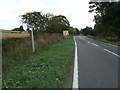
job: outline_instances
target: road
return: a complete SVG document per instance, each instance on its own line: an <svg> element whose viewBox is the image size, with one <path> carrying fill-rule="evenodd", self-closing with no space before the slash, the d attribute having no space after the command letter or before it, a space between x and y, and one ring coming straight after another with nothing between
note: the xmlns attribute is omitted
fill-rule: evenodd
<svg viewBox="0 0 120 90"><path fill-rule="evenodd" d="M118 88L118 59L120 56L118 54L118 47L110 44L105 43L91 39L85 36L76 36L75 39L77 46L77 52L78 68L78 87L81 88Z"/></svg>

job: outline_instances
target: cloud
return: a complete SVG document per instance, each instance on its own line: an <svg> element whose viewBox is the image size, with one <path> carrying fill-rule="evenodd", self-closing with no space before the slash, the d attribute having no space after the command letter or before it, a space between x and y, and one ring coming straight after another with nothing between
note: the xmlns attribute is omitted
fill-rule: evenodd
<svg viewBox="0 0 120 90"><path fill-rule="evenodd" d="M71 26L75 27L79 28L77 29L84 28L86 26L92 26L92 27L94 26L94 22L92 21L93 19L94 14L89 13L88 10L89 10L88 6L89 0L82 0L84 1L78 0L2 0L2 1L0 0L0 10L2 13L0 16L0 28L7 29L12 29L20 26L21 24L20 22L21 18L19 16L26 13L26 12L37 11L42 11L44 13L53 13L55 15L65 15L66 17L70 22Z"/></svg>

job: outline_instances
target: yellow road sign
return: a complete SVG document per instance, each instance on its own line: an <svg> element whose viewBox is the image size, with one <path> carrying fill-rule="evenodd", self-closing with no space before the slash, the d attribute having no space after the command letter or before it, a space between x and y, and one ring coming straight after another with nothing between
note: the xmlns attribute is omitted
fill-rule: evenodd
<svg viewBox="0 0 120 90"><path fill-rule="evenodd" d="M70 35L69 34L69 31L63 31L63 35L66 36Z"/></svg>

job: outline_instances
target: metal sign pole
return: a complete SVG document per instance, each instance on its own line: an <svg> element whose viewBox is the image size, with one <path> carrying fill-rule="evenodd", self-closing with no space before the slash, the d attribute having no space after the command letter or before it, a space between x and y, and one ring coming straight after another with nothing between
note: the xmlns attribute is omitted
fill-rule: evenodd
<svg viewBox="0 0 120 90"><path fill-rule="evenodd" d="M34 42L33 30L32 28L31 32L32 38L32 43L33 53L35 53L35 49Z"/></svg>

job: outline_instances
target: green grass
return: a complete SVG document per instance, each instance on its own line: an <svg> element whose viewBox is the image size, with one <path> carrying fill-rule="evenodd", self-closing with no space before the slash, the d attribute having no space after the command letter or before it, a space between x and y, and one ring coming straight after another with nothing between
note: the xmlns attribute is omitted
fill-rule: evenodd
<svg viewBox="0 0 120 90"><path fill-rule="evenodd" d="M120 41L114 40L116 41L112 40L108 40L106 39L93 36L87 36L93 39L107 43L109 43L115 45L120 46Z"/></svg>
<svg viewBox="0 0 120 90"><path fill-rule="evenodd" d="M3 88L63 88L65 83L66 77L67 74L70 68L71 63L74 57L74 42L72 36L71 36L66 39L64 39L58 43L53 45L49 46L49 48L45 51L41 53L36 55L35 57L28 60L27 60L18 66L14 69L8 72L4 73L2 82Z"/></svg>
<svg viewBox="0 0 120 90"><path fill-rule="evenodd" d="M2 40L2 69L3 73L9 71L11 69L12 69L21 63L22 63L27 60L31 57L32 57L37 54L44 51L48 46L56 43L63 39L63 38L62 34L49 34L45 33L43 34L39 34L34 37L35 47L35 51L36 51L33 55L31 41L31 37L19 39L20 38L7 38Z"/></svg>

